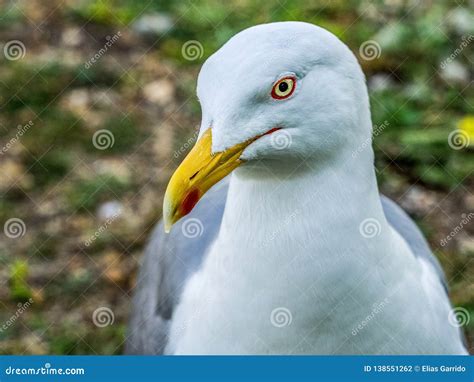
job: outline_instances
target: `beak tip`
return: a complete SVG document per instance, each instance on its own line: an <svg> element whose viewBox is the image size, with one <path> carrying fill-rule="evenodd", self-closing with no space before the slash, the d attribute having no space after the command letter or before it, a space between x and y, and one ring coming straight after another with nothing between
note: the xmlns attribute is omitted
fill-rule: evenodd
<svg viewBox="0 0 474 382"><path fill-rule="evenodd" d="M171 206L168 189L165 193L165 195L163 203L163 221L164 229L165 233L169 233L172 227L173 223L171 210Z"/></svg>
<svg viewBox="0 0 474 382"><path fill-rule="evenodd" d="M172 218L169 214L165 212L163 215L163 221L164 231L168 234L170 231L174 223Z"/></svg>

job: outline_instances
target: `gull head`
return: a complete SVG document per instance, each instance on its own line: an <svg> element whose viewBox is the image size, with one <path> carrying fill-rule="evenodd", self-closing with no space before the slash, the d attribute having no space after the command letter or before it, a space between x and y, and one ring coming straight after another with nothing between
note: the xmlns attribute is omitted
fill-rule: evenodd
<svg viewBox="0 0 474 382"><path fill-rule="evenodd" d="M239 166L254 168L263 165L277 169L284 164L311 161L315 164L326 163L332 158L346 155L370 138L371 130L370 113L365 78L355 57L346 45L325 29L304 22L281 22L254 26L235 35L205 62L198 77L197 92L202 111L202 119L198 141L171 178L164 198L164 216L165 228L168 232L175 222L189 213L207 190Z"/></svg>

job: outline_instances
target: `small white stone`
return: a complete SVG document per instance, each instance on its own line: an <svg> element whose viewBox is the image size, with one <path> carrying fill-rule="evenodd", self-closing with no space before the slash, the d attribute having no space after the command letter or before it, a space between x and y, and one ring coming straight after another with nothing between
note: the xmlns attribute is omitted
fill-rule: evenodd
<svg viewBox="0 0 474 382"><path fill-rule="evenodd" d="M391 76L386 74L375 74L368 79L368 86L371 91L381 91L393 88L395 84Z"/></svg>
<svg viewBox="0 0 474 382"><path fill-rule="evenodd" d="M459 251L463 254L470 254L474 253L474 238L473 236L465 235L459 235L459 238L457 238Z"/></svg>
<svg viewBox="0 0 474 382"><path fill-rule="evenodd" d="M474 16L465 8L460 7L456 7L456 8L449 12L447 19L450 26L457 32L461 34L465 34L474 33Z"/></svg>
<svg viewBox="0 0 474 382"><path fill-rule="evenodd" d="M453 60L450 60L445 62L440 72L441 77L447 82L452 83L457 83L464 84L469 81L469 72L467 68L457 61Z"/></svg>
<svg viewBox="0 0 474 382"><path fill-rule="evenodd" d="M173 100L174 96L174 84L170 81L166 79L161 79L152 82L146 85L143 89L143 93L145 97L149 102L162 106L169 104Z"/></svg>
<svg viewBox="0 0 474 382"><path fill-rule="evenodd" d="M62 32L61 39L64 45L68 46L69 47L76 47L82 43L83 41L83 36L81 33L81 29L77 27L70 27L72 28L67 28Z"/></svg>
<svg viewBox="0 0 474 382"><path fill-rule="evenodd" d="M420 187L416 186L412 186L406 193L401 201L401 205L407 212L421 216L427 213L435 206L437 201L434 195Z"/></svg>
<svg viewBox="0 0 474 382"><path fill-rule="evenodd" d="M99 207L97 215L98 215L99 219L104 221L107 220L112 220L117 218L122 214L123 210L123 206L119 201L113 200L115 201L109 201L104 203Z"/></svg>
<svg viewBox="0 0 474 382"><path fill-rule="evenodd" d="M161 13L155 13L151 14L148 14L141 17L132 25L132 29L137 33L141 35L155 36L159 36L163 35L168 32L173 28L174 24L173 20L169 15Z"/></svg>

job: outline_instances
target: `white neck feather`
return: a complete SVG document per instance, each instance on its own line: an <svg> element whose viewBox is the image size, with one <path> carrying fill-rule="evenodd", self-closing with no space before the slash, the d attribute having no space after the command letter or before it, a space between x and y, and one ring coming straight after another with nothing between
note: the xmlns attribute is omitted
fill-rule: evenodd
<svg viewBox="0 0 474 382"><path fill-rule="evenodd" d="M432 307L420 278L420 265L404 241L389 225L383 213L372 163L372 152L355 159L349 157L331 161L331 165L309 162L296 169L281 168L278 178L250 168L241 168L232 175L221 229L200 270L188 282L175 316L168 352L179 354L284 354L299 353L306 354L357 353L361 354L452 353L464 352L461 345L449 339L457 335L455 328L447 325L444 318L449 310L449 302ZM370 325L383 325L388 330L368 330L354 336L354 329L371 313L377 308L377 322ZM439 281L431 280L426 288L444 294ZM386 333L399 333L403 341L389 342ZM362 224L368 218L375 232ZM443 309L443 314L433 314L433 309ZM289 326L279 327L281 318ZM440 335L432 337L433 329Z"/></svg>
<svg viewBox="0 0 474 382"><path fill-rule="evenodd" d="M227 203L219 236L219 245L228 248L238 248L242 252L233 254L238 257L255 256L255 251L263 255L269 250L268 256L287 256L291 259L298 246L303 254L307 249L315 262L324 257L332 257L348 251L348 241L340 241L341 236L352 242L367 242L367 238L360 234L359 227L365 219L376 219L381 236L390 232L382 208L370 152L356 159L342 157L328 165L309 162L301 164L296 168L285 168L276 176L266 174L253 168L248 169L244 168L238 169L232 176L230 183ZM308 241L314 243L318 246L314 248L304 247ZM379 237L370 244L386 242ZM316 236L317 240L308 240ZM248 249L242 251L242 245Z"/></svg>

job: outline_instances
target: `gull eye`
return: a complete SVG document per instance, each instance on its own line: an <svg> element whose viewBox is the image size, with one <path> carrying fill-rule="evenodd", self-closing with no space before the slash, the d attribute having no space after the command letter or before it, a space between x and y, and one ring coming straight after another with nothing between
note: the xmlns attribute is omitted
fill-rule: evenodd
<svg viewBox="0 0 474 382"><path fill-rule="evenodd" d="M272 98L279 100L286 99L292 95L296 87L296 78L292 76L288 76L278 80L273 86L271 94Z"/></svg>

